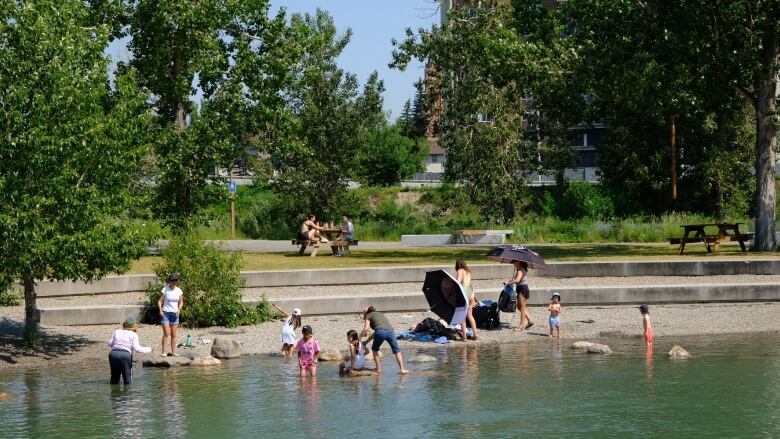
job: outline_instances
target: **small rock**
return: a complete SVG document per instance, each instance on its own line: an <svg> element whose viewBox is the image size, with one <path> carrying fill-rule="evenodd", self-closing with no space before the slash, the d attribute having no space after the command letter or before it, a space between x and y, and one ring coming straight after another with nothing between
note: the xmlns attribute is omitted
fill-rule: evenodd
<svg viewBox="0 0 780 439"><path fill-rule="evenodd" d="M211 356L205 357L197 357L191 362L190 366L202 367L217 366L221 364L220 360Z"/></svg>
<svg viewBox="0 0 780 439"><path fill-rule="evenodd" d="M199 357L203 356L204 355L194 350L188 349L182 349L177 352L181 355L181 356L186 357L192 360L194 360Z"/></svg>
<svg viewBox="0 0 780 439"><path fill-rule="evenodd" d="M675 345L668 353L669 358L676 359L686 359L691 357L691 354L688 352L683 348L681 346Z"/></svg>
<svg viewBox="0 0 780 439"><path fill-rule="evenodd" d="M13 394L3 392L1 393L0 394L0 400L4 400L13 398L16 396Z"/></svg>
<svg viewBox="0 0 780 439"><path fill-rule="evenodd" d="M587 351L588 353L609 354L612 352L609 346L608 345L600 344L595 344L595 343L587 347Z"/></svg>
<svg viewBox="0 0 780 439"><path fill-rule="evenodd" d="M427 355L416 355L418 356L411 357L407 362L414 363L436 362L438 361L435 357Z"/></svg>
<svg viewBox="0 0 780 439"><path fill-rule="evenodd" d="M330 350L321 352L320 351L319 358L320 361L342 361L343 357L341 352L337 350Z"/></svg>
<svg viewBox="0 0 780 439"><path fill-rule="evenodd" d="M157 367L166 368L182 366L188 366L193 361L189 358L185 357L174 357L170 356L168 357L154 357L146 359L142 363L143 367Z"/></svg>
<svg viewBox="0 0 780 439"><path fill-rule="evenodd" d="M594 345L594 343L585 341L577 341L573 343L572 343L571 347L572 349L576 349L587 350L590 346Z"/></svg>
<svg viewBox="0 0 780 439"><path fill-rule="evenodd" d="M218 358L239 358L242 354L242 348L240 343L234 340L223 337L216 337L211 350L211 356Z"/></svg>

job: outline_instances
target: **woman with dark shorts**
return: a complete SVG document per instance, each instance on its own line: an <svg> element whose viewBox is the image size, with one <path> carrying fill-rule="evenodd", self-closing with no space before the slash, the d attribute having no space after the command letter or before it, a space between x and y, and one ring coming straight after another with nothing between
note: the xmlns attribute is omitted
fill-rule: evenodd
<svg viewBox="0 0 780 439"><path fill-rule="evenodd" d="M374 306L369 306L363 312L364 326L358 338L362 338L366 335L369 328L374 330L374 337L372 347L372 352L374 360L376 366L375 371L377 374L381 374L381 361L378 355L379 350L382 344L386 341L390 346L392 351L396 358L401 374L405 374L410 372L403 367L403 357L393 328L386 316L382 313L375 310Z"/></svg>
<svg viewBox="0 0 780 439"><path fill-rule="evenodd" d="M519 327L521 328L528 329L534 325L526 306L527 300L529 299L530 293L528 286L527 275L528 267L527 263L519 261L514 261L515 272L512 280L504 283L504 285L515 285L515 290L518 296L519 302L518 312L520 313L520 320ZM527 325L523 327L523 319L527 320Z"/></svg>

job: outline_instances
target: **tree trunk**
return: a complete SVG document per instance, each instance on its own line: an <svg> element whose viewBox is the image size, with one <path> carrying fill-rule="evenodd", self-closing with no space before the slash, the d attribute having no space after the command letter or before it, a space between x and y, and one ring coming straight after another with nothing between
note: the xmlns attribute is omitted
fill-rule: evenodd
<svg viewBox="0 0 780 439"><path fill-rule="evenodd" d="M670 116L670 135L671 157L671 196L672 200L677 200L677 162L676 139L676 127L675 116Z"/></svg>
<svg viewBox="0 0 780 439"><path fill-rule="evenodd" d="M515 213L515 209L513 201L509 198L504 198L502 201L502 205L504 217L504 224L510 224L514 219Z"/></svg>
<svg viewBox="0 0 780 439"><path fill-rule="evenodd" d="M23 332L23 337L26 343L33 344L39 339L39 332L40 314L36 303L35 280L31 274L24 281L25 315L25 322Z"/></svg>
<svg viewBox="0 0 780 439"><path fill-rule="evenodd" d="M768 35L763 38L763 61L767 72L767 76L758 89L756 104L756 125L757 133L755 174L757 187L755 203L755 232L754 251L774 251L776 247L775 238L775 220L776 198L775 175L775 152L778 130L778 125L775 119L777 104L780 63L778 59L778 42L775 35Z"/></svg>
<svg viewBox="0 0 780 439"><path fill-rule="evenodd" d="M186 128L186 113L184 103L180 101L177 103L176 110L176 126L177 130L182 131Z"/></svg>

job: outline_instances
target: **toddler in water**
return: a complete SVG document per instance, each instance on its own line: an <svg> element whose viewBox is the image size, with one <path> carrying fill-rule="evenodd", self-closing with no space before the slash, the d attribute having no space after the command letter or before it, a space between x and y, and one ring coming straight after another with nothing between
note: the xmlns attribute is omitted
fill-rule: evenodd
<svg viewBox="0 0 780 439"><path fill-rule="evenodd" d="M560 313L562 312L562 308L560 304L560 293L554 292L551 298L551 302L548 307L550 313L549 320L549 325L550 327L549 334L552 338L554 328L557 332L557 337L560 338L561 336L561 326Z"/></svg>
<svg viewBox="0 0 780 439"><path fill-rule="evenodd" d="M360 370L365 367L366 359L366 351L364 343L359 339L358 334L354 329L347 332L347 340L349 345L350 359L340 363L339 372L341 374L345 374L355 370Z"/></svg>
<svg viewBox="0 0 780 439"><path fill-rule="evenodd" d="M301 317L302 313L300 309L298 308L293 309L292 313L288 313L284 310L280 308L275 304L271 304L286 317L281 333L282 339L282 356L287 357L292 355L291 351L296 342L295 330L301 326Z"/></svg>
<svg viewBox="0 0 780 439"><path fill-rule="evenodd" d="M317 368L317 362L320 350L317 340L313 338L313 332L311 326L306 325L302 327L303 338L298 341L296 348L301 376L305 376L307 372L311 374L311 376L316 376Z"/></svg>
<svg viewBox="0 0 780 439"><path fill-rule="evenodd" d="M650 319L649 310L649 306L646 304L642 304L639 308L643 318L644 337L647 347L650 348L652 347L654 338L653 329Z"/></svg>

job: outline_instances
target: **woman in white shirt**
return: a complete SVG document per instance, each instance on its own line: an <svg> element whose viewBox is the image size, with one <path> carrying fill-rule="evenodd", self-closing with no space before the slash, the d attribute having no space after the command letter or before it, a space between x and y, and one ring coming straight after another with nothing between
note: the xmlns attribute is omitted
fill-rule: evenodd
<svg viewBox="0 0 780 439"><path fill-rule="evenodd" d="M141 346L138 336L136 332L138 325L134 317L130 316L123 324L123 328L115 331L108 342L108 346L112 348L109 354L109 362L111 373L110 384L119 384L120 374L125 384L131 384L132 380L132 354L135 352L147 353L152 352L152 348Z"/></svg>
<svg viewBox="0 0 780 439"><path fill-rule="evenodd" d="M176 331L180 321L180 314L184 303L183 298L183 292L177 285L179 279L177 274L171 274L169 277L169 284L164 287L161 293L158 303L163 331L162 342L162 356L166 356L165 352L168 339L170 336L170 356L179 356L176 352Z"/></svg>

